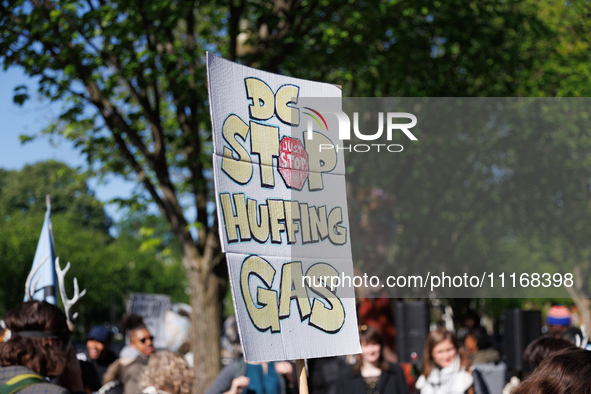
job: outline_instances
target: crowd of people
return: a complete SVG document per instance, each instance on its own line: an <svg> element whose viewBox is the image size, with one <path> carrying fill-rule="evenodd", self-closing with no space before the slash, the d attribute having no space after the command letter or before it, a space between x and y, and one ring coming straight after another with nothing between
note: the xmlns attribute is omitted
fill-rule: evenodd
<svg viewBox="0 0 591 394"><path fill-rule="evenodd" d="M65 316L59 308L45 302L30 301L23 303L7 314L4 320L7 330L0 334L0 394L69 394L188 394L193 392L194 371L182 354L165 350L155 351L153 336L139 317L127 325L126 333L129 341L118 356L110 350L114 336L106 326L96 326L87 334L86 351L77 354L72 345L72 335ZM332 357L308 360L309 393L346 394L410 394L501 394L490 390L478 365L499 362L500 354L483 328L475 326L471 328L460 343L453 332L441 327L431 330L426 339L420 372L413 376L412 370L392 361L392 354L380 329L371 325L361 325L359 332L361 354L347 358ZM523 358L533 371L522 382L514 379L505 386L502 393L591 394L591 352L580 347L580 332L572 328L563 307L555 307L550 311L547 321L549 335L538 338L526 347ZM206 394L296 394L298 390L294 364L288 361L251 364L239 357L223 369Z"/></svg>

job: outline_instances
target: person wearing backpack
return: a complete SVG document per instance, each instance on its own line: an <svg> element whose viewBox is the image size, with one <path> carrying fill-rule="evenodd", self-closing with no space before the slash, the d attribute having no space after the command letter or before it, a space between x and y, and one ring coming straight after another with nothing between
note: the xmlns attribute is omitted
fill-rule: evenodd
<svg viewBox="0 0 591 394"><path fill-rule="evenodd" d="M6 315L5 322L8 331L3 336L3 341L0 345L0 394L52 394L85 393L81 376L81 370L74 350L71 344L71 333L67 325L66 317L60 309L46 302L34 301L22 303ZM49 383L46 378L59 378L60 385Z"/></svg>

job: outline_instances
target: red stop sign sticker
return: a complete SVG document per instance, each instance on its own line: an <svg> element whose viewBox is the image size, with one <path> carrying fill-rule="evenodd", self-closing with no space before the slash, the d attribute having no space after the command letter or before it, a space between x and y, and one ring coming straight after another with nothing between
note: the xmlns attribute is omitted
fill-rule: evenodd
<svg viewBox="0 0 591 394"><path fill-rule="evenodd" d="M299 190L301 190L308 176L308 155L304 147L299 139L284 136L280 143L279 171L287 187Z"/></svg>

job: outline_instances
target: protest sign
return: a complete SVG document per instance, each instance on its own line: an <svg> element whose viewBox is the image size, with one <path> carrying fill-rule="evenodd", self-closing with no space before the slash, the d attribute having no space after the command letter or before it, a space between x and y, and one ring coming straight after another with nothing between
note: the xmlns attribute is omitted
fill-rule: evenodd
<svg viewBox="0 0 591 394"><path fill-rule="evenodd" d="M259 362L333 356L360 352L353 286L341 286L334 280L353 275L345 184L345 168L343 154L334 149L338 136L337 119L326 118L312 107L300 107L299 97L334 99L327 105L340 106L341 90L336 86L277 75L242 66L209 54L207 58L210 108L213 128L214 157L213 161L217 211L222 248L226 254L240 336L247 362Z"/></svg>

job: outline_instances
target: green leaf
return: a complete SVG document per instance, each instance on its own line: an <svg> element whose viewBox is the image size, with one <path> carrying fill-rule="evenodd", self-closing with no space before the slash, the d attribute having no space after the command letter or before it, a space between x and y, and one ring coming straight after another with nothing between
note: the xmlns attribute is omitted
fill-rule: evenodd
<svg viewBox="0 0 591 394"><path fill-rule="evenodd" d="M25 144L29 142L31 142L35 140L37 136L33 135L19 135L19 140L21 144Z"/></svg>
<svg viewBox="0 0 591 394"><path fill-rule="evenodd" d="M25 103L25 101L29 99L28 91L28 87L25 85L20 85L16 87L15 86L14 91L13 102L18 105L21 106Z"/></svg>

